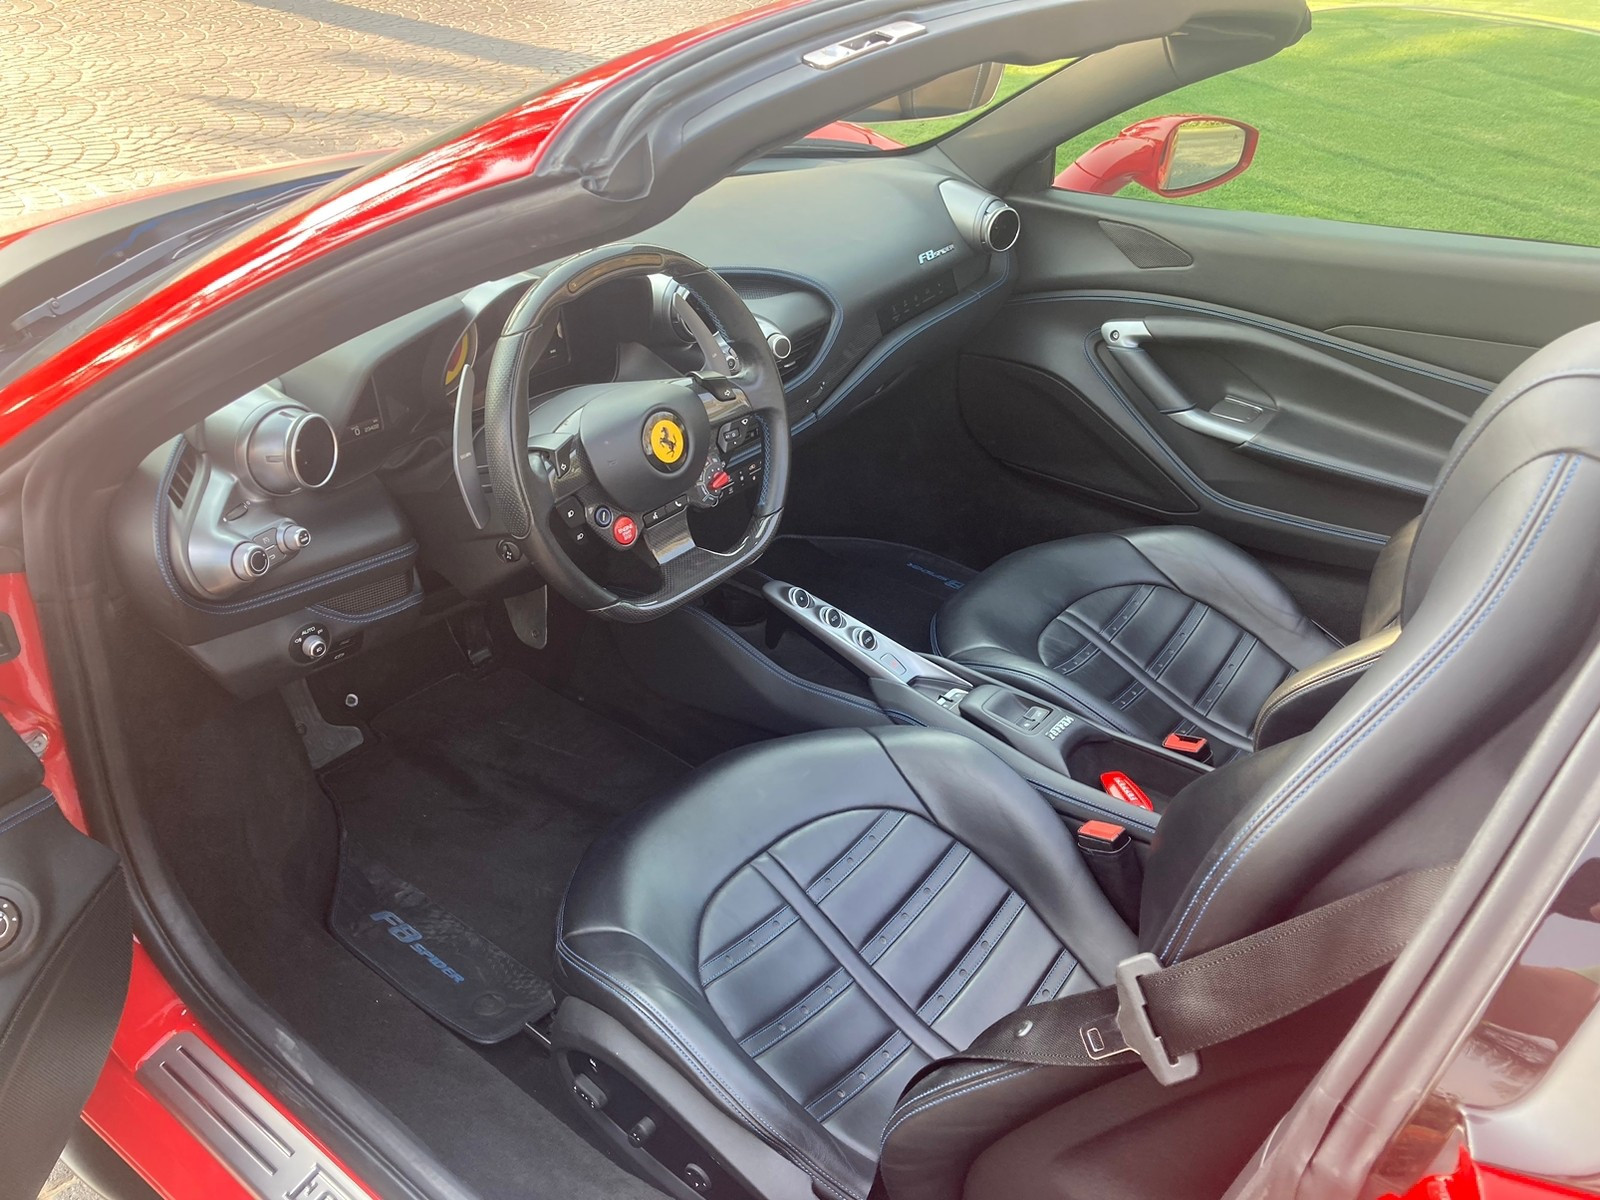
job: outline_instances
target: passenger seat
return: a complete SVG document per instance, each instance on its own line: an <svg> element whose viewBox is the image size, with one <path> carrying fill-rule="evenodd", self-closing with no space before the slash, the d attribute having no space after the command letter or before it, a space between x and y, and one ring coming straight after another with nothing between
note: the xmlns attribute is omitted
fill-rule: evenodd
<svg viewBox="0 0 1600 1200"><path fill-rule="evenodd" d="M1207 738L1214 763L1221 763L1309 730L1398 635L1402 571L1418 522L1398 530L1382 553L1372 576L1358 642L1345 647L1303 614L1284 587L1250 556L1215 535L1188 526L1156 527L1076 537L1030 547L998 561L945 603L933 625L935 651L1143 740L1159 745L1172 734Z"/></svg>

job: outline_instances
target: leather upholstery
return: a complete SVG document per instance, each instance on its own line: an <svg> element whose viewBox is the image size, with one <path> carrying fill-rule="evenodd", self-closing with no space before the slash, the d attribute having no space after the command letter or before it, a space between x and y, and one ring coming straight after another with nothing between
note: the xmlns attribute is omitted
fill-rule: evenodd
<svg viewBox="0 0 1600 1200"><path fill-rule="evenodd" d="M945 1063L925 1074L896 1109L893 1094L919 1065L1039 992L1100 985L1135 945L1172 964L1408 871L1455 862L1470 844L1569 683L1600 641L1600 325L1561 338L1510 375L1463 431L1424 513L1403 572L1398 635L1310 732L1229 763L1183 789L1162 816L1146 866L1137 942L1098 893L1049 805L995 757L958 735L919 729L833 731L771 743L723 760L595 846L573 879L558 940L562 986L623 1020L728 1111L807 1172L826 1196L864 1196L883 1132L882 1181L892 1200L956 1200L976 1156L1020 1123L1061 1103L1103 1113L1105 1098L1069 1069ZM1014 561L1049 575L1067 552L1095 585L1046 601L1020 590L1012 610L956 611L955 627L989 635L976 646L997 654L1032 627L1040 643L1071 604L1113 588L1167 589L1226 619L1284 662L1310 661L1319 635L1240 553L1216 543L1201 563L1181 531L1154 531L1025 550ZM1196 1081L1161 1090L1131 1062L1124 1082L1143 1090L1151 1114L1219 1081L1206 1051ZM1118 666L1134 642L1102 624L1083 633L1087 606L1058 623ZM1015 1179L1014 1195L1060 1195L1059 1181L1007 1174L1028 1168L985 1157L987 1176ZM1084 1172L1073 1194L1115 1192L1121 1181ZM1229 1111L1224 1094L1200 1114Z"/></svg>
<svg viewBox="0 0 1600 1200"><path fill-rule="evenodd" d="M1372 573L1360 625L1360 638L1364 640L1397 622L1400 616L1405 570L1420 523L1420 517L1407 523L1396 530L1379 554Z"/></svg>
<svg viewBox="0 0 1600 1200"><path fill-rule="evenodd" d="M1210 739L1218 763L1252 748L1251 731L1264 701L1285 679L1339 649L1337 643L1303 615L1281 584L1239 549L1207 532L1187 527L1163 527L1073 538L1024 549L994 564L944 605L935 624L939 652L1064 704L1134 738L1158 743L1172 731L1199 732Z"/></svg>
<svg viewBox="0 0 1600 1200"><path fill-rule="evenodd" d="M1259 750L1310 731L1333 706L1382 655L1400 634L1399 625L1389 624L1361 640L1339 649L1317 663L1288 677L1267 698L1258 714L1252 734L1253 745Z"/></svg>
<svg viewBox="0 0 1600 1200"><path fill-rule="evenodd" d="M863 1197L870 1187L884 1126L907 1079L928 1062L962 1047L993 1021L1032 999L1104 985L1134 942L1083 868L1065 826L1036 792L990 753L956 734L895 727L802 735L728 757L594 846L572 880L558 933L559 985L604 1009L671 1058L713 1098L807 1171L826 1195Z"/></svg>

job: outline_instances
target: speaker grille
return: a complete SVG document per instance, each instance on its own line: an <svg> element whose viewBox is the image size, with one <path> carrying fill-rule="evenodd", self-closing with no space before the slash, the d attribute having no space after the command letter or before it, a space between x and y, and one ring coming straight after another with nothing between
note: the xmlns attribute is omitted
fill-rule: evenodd
<svg viewBox="0 0 1600 1200"><path fill-rule="evenodd" d="M1130 262L1143 269L1187 267L1195 260L1187 251L1161 236L1141 227L1101 220L1098 224L1107 237Z"/></svg>

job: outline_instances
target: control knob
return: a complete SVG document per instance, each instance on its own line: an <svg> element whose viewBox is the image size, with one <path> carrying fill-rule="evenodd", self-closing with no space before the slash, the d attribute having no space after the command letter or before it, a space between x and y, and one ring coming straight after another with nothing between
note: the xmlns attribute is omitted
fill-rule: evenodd
<svg viewBox="0 0 1600 1200"><path fill-rule="evenodd" d="M853 634L854 641L863 649L870 651L875 650L878 643L875 633L870 629L863 627L858 627Z"/></svg>
<svg viewBox="0 0 1600 1200"><path fill-rule="evenodd" d="M812 597L803 589L794 586L789 593L789 599L797 608L806 609L812 605Z"/></svg>
<svg viewBox="0 0 1600 1200"><path fill-rule="evenodd" d="M324 657L328 650L328 643L322 635L317 633L311 633L304 637L299 646L299 651L302 656L309 661L317 661Z"/></svg>
<svg viewBox="0 0 1600 1200"><path fill-rule="evenodd" d="M828 625L836 629L844 627L845 618L839 610L830 606L824 606L819 613L823 621Z"/></svg>
<svg viewBox="0 0 1600 1200"><path fill-rule="evenodd" d="M293 554L309 546L311 539L311 532L303 526L292 523L286 523L278 527L276 534L279 549L287 554Z"/></svg>
<svg viewBox="0 0 1600 1200"><path fill-rule="evenodd" d="M231 557L231 564L234 574L240 579L248 582L260 578L266 574L271 565L270 557L263 547L253 542L245 541L236 546Z"/></svg>

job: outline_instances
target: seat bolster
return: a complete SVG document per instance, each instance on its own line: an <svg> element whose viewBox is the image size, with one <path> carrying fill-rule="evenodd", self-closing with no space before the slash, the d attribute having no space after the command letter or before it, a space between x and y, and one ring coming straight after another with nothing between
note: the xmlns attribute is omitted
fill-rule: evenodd
<svg viewBox="0 0 1600 1200"><path fill-rule="evenodd" d="M1420 524L1418 517L1397 529L1379 554L1370 578L1368 591L1360 623L1360 637L1365 639L1398 621L1403 605L1403 593L1407 566Z"/></svg>
<svg viewBox="0 0 1600 1200"><path fill-rule="evenodd" d="M1206 531L1186 526L1167 526L1129 530L1120 535L1181 593L1210 607L1256 637L1298 671L1336 651L1340 645L1303 614L1285 587L1255 560L1230 543Z"/></svg>
<svg viewBox="0 0 1600 1200"><path fill-rule="evenodd" d="M1389 625L1368 637L1338 650L1323 660L1288 677L1267 698L1255 723L1252 738L1256 751L1310 731L1399 637L1399 625Z"/></svg>
<svg viewBox="0 0 1600 1200"><path fill-rule="evenodd" d="M866 1196L875 1165L825 1133L794 1100L773 1084L731 1038L701 992L639 940L622 931L593 929L576 934L557 928L557 982L563 993L585 1000L608 1013L670 1061L682 1064L686 1077L749 1129L784 1154L839 1200L859 1200Z"/></svg>

